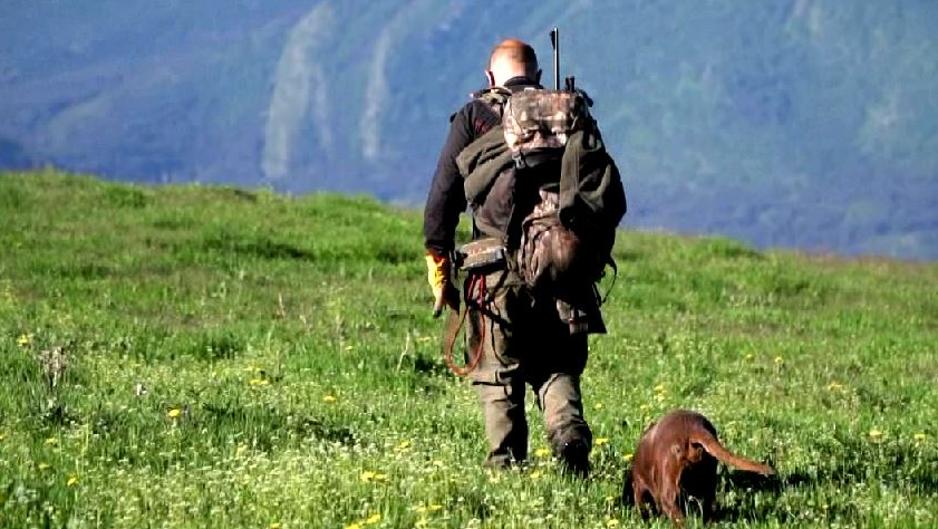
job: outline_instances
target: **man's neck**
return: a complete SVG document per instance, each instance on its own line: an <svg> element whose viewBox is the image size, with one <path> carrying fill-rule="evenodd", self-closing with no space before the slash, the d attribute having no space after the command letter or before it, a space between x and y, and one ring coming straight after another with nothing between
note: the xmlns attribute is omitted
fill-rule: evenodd
<svg viewBox="0 0 938 529"><path fill-rule="evenodd" d="M515 76L508 79L501 86L508 87L520 85L537 85L536 82L523 75Z"/></svg>

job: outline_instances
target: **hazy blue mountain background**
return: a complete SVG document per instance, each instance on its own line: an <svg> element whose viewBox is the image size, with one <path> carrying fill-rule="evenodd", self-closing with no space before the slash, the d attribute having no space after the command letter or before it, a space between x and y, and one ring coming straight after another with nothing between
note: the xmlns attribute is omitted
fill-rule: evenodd
<svg viewBox="0 0 938 529"><path fill-rule="evenodd" d="M792 246L815 250L938 259L938 2L927 0L654 1L648 0L519 1L417 0L405 1L183 0L2 0L0 18L0 167L25 167L48 164L124 180L155 182L197 181L269 186L295 192L319 189L367 192L398 203L422 204L451 113L480 85L487 51L500 37L517 36L534 42L546 67L549 60L548 29L561 26L565 67L596 100L594 111L623 172L630 200L626 226L725 234L766 246Z"/></svg>

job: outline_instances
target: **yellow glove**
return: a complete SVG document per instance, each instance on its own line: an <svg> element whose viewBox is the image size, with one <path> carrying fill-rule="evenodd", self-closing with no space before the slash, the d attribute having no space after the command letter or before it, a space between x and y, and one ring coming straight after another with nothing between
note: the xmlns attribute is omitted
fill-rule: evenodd
<svg viewBox="0 0 938 529"><path fill-rule="evenodd" d="M452 283L450 278L451 268L451 261L446 255L439 255L434 252L428 252L426 255L426 260L428 271L428 281L434 297L433 318L439 317L445 304L458 312L459 308L459 295L458 291Z"/></svg>

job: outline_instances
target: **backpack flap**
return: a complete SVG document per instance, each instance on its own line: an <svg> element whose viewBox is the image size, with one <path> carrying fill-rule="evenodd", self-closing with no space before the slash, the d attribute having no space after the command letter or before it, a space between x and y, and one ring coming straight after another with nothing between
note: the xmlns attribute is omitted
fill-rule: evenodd
<svg viewBox="0 0 938 529"><path fill-rule="evenodd" d="M571 135L582 128L586 122L590 121L587 102L579 92L533 89L525 89L512 95L506 102L503 117L503 125L505 141L515 160L518 167L532 166L526 159L537 153L552 153L559 157L562 153Z"/></svg>

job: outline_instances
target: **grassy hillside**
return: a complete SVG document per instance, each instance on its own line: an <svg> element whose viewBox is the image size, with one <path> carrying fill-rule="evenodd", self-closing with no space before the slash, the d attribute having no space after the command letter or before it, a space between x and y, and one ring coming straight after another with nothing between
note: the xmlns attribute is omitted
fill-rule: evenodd
<svg viewBox="0 0 938 529"><path fill-rule="evenodd" d="M721 470L722 527L934 527L938 522L938 266L878 260L861 261L756 252L733 241L623 232L616 248L620 276L606 309L611 334L591 339L591 359L584 382L587 412L596 436L593 478L584 482L563 478L547 454L542 428L532 405L532 462L522 470L494 474L481 468L484 446L480 415L470 386L447 373L439 354L440 321L432 320L421 255L419 213L394 210L368 199L323 194L300 198L216 187L135 187L51 172L0 174L0 527L548 527L623 527L644 525L618 501L623 470L644 425L672 407L698 408L714 420L726 445L743 454L772 461L783 475L778 486L749 483L744 476Z"/></svg>

